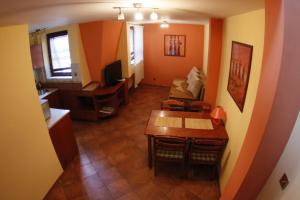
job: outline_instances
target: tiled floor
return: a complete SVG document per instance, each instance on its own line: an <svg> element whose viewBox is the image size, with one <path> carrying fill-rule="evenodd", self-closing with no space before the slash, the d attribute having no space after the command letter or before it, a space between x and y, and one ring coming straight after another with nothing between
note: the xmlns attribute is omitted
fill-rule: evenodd
<svg viewBox="0 0 300 200"><path fill-rule="evenodd" d="M146 200L150 199L157 200L183 200L187 199L196 200L213 200L218 199L219 195L218 181L210 180L206 169L202 168L196 172L192 179L188 180L181 178L179 166L168 165L160 167L158 176L154 177L153 170L150 170L147 165L147 142L146 138L143 134L151 110L155 109L159 109L161 100L167 98L168 92L168 88L143 85L130 94L130 103L120 109L119 115L109 119L101 120L95 122L73 121L74 129L80 152L79 156L73 161L57 182L46 198L50 200L57 199L61 200L70 199L125 200Z"/></svg>

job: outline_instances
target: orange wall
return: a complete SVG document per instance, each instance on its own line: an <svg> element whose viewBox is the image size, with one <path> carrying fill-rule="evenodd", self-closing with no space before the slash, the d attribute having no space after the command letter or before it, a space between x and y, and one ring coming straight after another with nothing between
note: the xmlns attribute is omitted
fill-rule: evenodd
<svg viewBox="0 0 300 200"><path fill-rule="evenodd" d="M222 49L222 38L223 20L221 19L210 19L210 35L208 59L207 76L205 95L204 101L208 102L213 106L215 106L218 88L219 78L220 68Z"/></svg>
<svg viewBox="0 0 300 200"><path fill-rule="evenodd" d="M170 27L165 29L161 29L159 24L148 24L144 26L144 77L143 83L158 85L169 86L175 77L186 77L189 71L193 66L197 66L198 68L202 68L203 62L204 29L203 25L172 24L170 24ZM186 35L186 46L185 57L180 57L164 56L164 34Z"/></svg>
<svg viewBox="0 0 300 200"><path fill-rule="evenodd" d="M116 60L116 58L119 41L120 36L122 28L123 22L115 21L97 21L95 22L91 22L79 24L80 31L82 39L84 49L86 56L87 62L90 72L92 81L99 81L103 83L103 68L108 64Z"/></svg>

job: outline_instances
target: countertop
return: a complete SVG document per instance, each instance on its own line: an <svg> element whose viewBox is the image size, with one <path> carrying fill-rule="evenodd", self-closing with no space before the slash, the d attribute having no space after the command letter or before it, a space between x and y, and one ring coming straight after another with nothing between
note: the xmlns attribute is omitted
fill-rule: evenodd
<svg viewBox="0 0 300 200"><path fill-rule="evenodd" d="M38 98L42 99L53 93L59 89L56 88L47 88L46 90L48 91L44 93L38 96L40 97Z"/></svg>
<svg viewBox="0 0 300 200"><path fill-rule="evenodd" d="M50 108L51 117L46 121L48 128L49 129L51 128L65 116L70 112L69 110L61 109Z"/></svg>

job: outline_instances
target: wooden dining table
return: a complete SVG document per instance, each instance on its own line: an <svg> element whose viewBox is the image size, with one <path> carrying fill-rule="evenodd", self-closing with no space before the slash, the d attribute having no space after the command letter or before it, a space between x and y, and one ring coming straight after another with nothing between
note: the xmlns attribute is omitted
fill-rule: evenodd
<svg viewBox="0 0 300 200"><path fill-rule="evenodd" d="M223 140L225 145L228 140L228 136L225 128L223 124L218 124L214 123L208 113L192 112L174 111L152 110L147 126L145 130L145 134L148 138L148 164L151 169L152 167L152 147L153 145L152 138L156 136L176 137L180 137L188 139L217 140Z"/></svg>

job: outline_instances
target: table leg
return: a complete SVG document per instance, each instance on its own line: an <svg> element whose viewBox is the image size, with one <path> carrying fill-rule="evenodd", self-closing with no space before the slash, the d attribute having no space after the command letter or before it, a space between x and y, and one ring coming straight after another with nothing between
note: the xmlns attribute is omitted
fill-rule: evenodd
<svg viewBox="0 0 300 200"><path fill-rule="evenodd" d="M149 134L148 136L148 164L149 168L152 168L152 138Z"/></svg>

